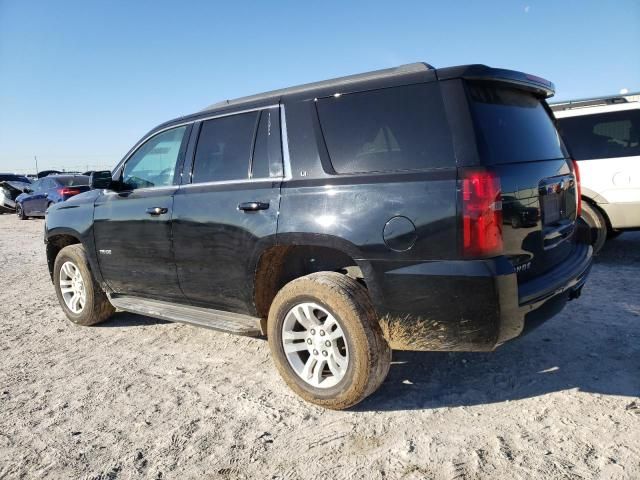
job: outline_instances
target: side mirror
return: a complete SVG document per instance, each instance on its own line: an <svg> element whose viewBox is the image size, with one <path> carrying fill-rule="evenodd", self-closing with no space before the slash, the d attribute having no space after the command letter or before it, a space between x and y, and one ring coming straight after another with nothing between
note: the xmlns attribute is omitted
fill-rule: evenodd
<svg viewBox="0 0 640 480"><path fill-rule="evenodd" d="M112 189L113 181L111 171L93 171L90 176L90 185L92 189Z"/></svg>
<svg viewBox="0 0 640 480"><path fill-rule="evenodd" d="M23 190L24 193L33 193L33 190L31 188L27 187L26 186Z"/></svg>

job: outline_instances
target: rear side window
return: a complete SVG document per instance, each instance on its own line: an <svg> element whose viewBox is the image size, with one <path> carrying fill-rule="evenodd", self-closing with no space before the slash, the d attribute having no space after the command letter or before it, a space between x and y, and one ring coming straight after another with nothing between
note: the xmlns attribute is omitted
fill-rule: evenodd
<svg viewBox="0 0 640 480"><path fill-rule="evenodd" d="M283 174L283 166L278 108L273 108L261 111L252 163L252 178L266 178L281 177Z"/></svg>
<svg viewBox="0 0 640 480"><path fill-rule="evenodd" d="M560 138L550 115L540 99L526 91L485 82L479 83L471 83L467 84L473 121L475 125L479 151L484 164L502 164L554 159L566 157Z"/></svg>
<svg viewBox="0 0 640 480"><path fill-rule="evenodd" d="M455 163L450 136L438 83L412 85L324 98L317 101L317 111L333 168L338 173L380 172L454 167Z"/></svg>
<svg viewBox="0 0 640 480"><path fill-rule="evenodd" d="M205 121L202 125L195 154L192 181L194 183L248 179L249 169L253 139L259 112L251 112L243 114L232 115Z"/></svg>
<svg viewBox="0 0 640 480"><path fill-rule="evenodd" d="M578 160L583 160L632 156L640 156L640 110L636 109L609 113L576 116L563 118L558 120L563 137L573 157Z"/></svg>

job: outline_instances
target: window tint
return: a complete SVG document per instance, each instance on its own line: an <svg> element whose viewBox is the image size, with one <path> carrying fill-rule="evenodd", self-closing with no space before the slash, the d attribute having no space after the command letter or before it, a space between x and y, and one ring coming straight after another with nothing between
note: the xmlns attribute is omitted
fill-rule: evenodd
<svg viewBox="0 0 640 480"><path fill-rule="evenodd" d="M18 182L31 183L29 179L23 176L18 175L14 175L8 174L10 175L0 175L0 181L14 181Z"/></svg>
<svg viewBox="0 0 640 480"><path fill-rule="evenodd" d="M434 82L331 97L318 100L317 109L322 129L333 167L339 173L387 171L450 167L455 166L450 135L438 84Z"/></svg>
<svg viewBox="0 0 640 480"><path fill-rule="evenodd" d="M283 173L279 117L279 109L274 108L262 111L259 123L252 163L252 178L258 178L281 177Z"/></svg>
<svg viewBox="0 0 640 480"><path fill-rule="evenodd" d="M563 137L569 148L573 157L578 160L621 157L640 155L640 109L563 118L558 120Z"/></svg>
<svg viewBox="0 0 640 480"><path fill-rule="evenodd" d="M143 144L129 159L124 167L123 182L132 189L155 187L172 185L176 166L187 127L183 126L156 135Z"/></svg>
<svg viewBox="0 0 640 480"><path fill-rule="evenodd" d="M561 158L566 156L556 129L552 119L540 100L532 94L525 91L489 83L469 83L468 86L472 115L475 125L479 150L483 161L488 164L512 163Z"/></svg>
<svg viewBox="0 0 640 480"><path fill-rule="evenodd" d="M89 185L89 176L78 175L76 176L64 177L60 177L56 178L56 181L59 186L84 186Z"/></svg>
<svg viewBox="0 0 640 480"><path fill-rule="evenodd" d="M29 188L34 192L39 192L41 189L43 180L38 180L31 184L31 185Z"/></svg>
<svg viewBox="0 0 640 480"><path fill-rule="evenodd" d="M248 179L249 164L254 133L259 112L250 112L243 114L233 115L205 121L202 126L197 145L192 178L193 183L202 182Z"/></svg>

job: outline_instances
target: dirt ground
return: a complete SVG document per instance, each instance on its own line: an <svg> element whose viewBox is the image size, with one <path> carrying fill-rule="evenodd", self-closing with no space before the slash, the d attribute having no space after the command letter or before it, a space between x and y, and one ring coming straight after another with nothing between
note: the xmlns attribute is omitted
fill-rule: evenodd
<svg viewBox="0 0 640 480"><path fill-rule="evenodd" d="M326 411L303 402L286 388L271 362L266 342L120 313L100 327L76 327L64 318L49 280L42 238L43 220L20 221L13 215L0 215L0 478L314 478L418 479L427 478L640 478L640 233L627 233L608 243L596 263L582 297L538 330L489 354L394 352L394 364L381 390L349 412Z"/></svg>

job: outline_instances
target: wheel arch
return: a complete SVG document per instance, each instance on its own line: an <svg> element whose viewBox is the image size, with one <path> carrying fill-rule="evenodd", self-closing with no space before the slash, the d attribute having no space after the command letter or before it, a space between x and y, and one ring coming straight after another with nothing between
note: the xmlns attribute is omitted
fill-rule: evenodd
<svg viewBox="0 0 640 480"><path fill-rule="evenodd" d="M82 244L86 247L86 246L82 240L82 236L75 230L66 228L57 228L47 232L45 238L47 262L51 279L53 280L53 272L55 260L60 251L67 246L77 244ZM87 253L89 254L88 248Z"/></svg>
<svg viewBox="0 0 640 480"><path fill-rule="evenodd" d="M253 265L253 285L252 304L255 314L263 319L267 317L272 302L279 290L285 285L291 281L309 274L322 271L332 271L341 273L356 279L369 290L376 289L376 282L370 262L361 258L360 253L356 246L342 239L327 235L303 235L296 234L277 239L278 243L265 249L256 260Z"/></svg>

